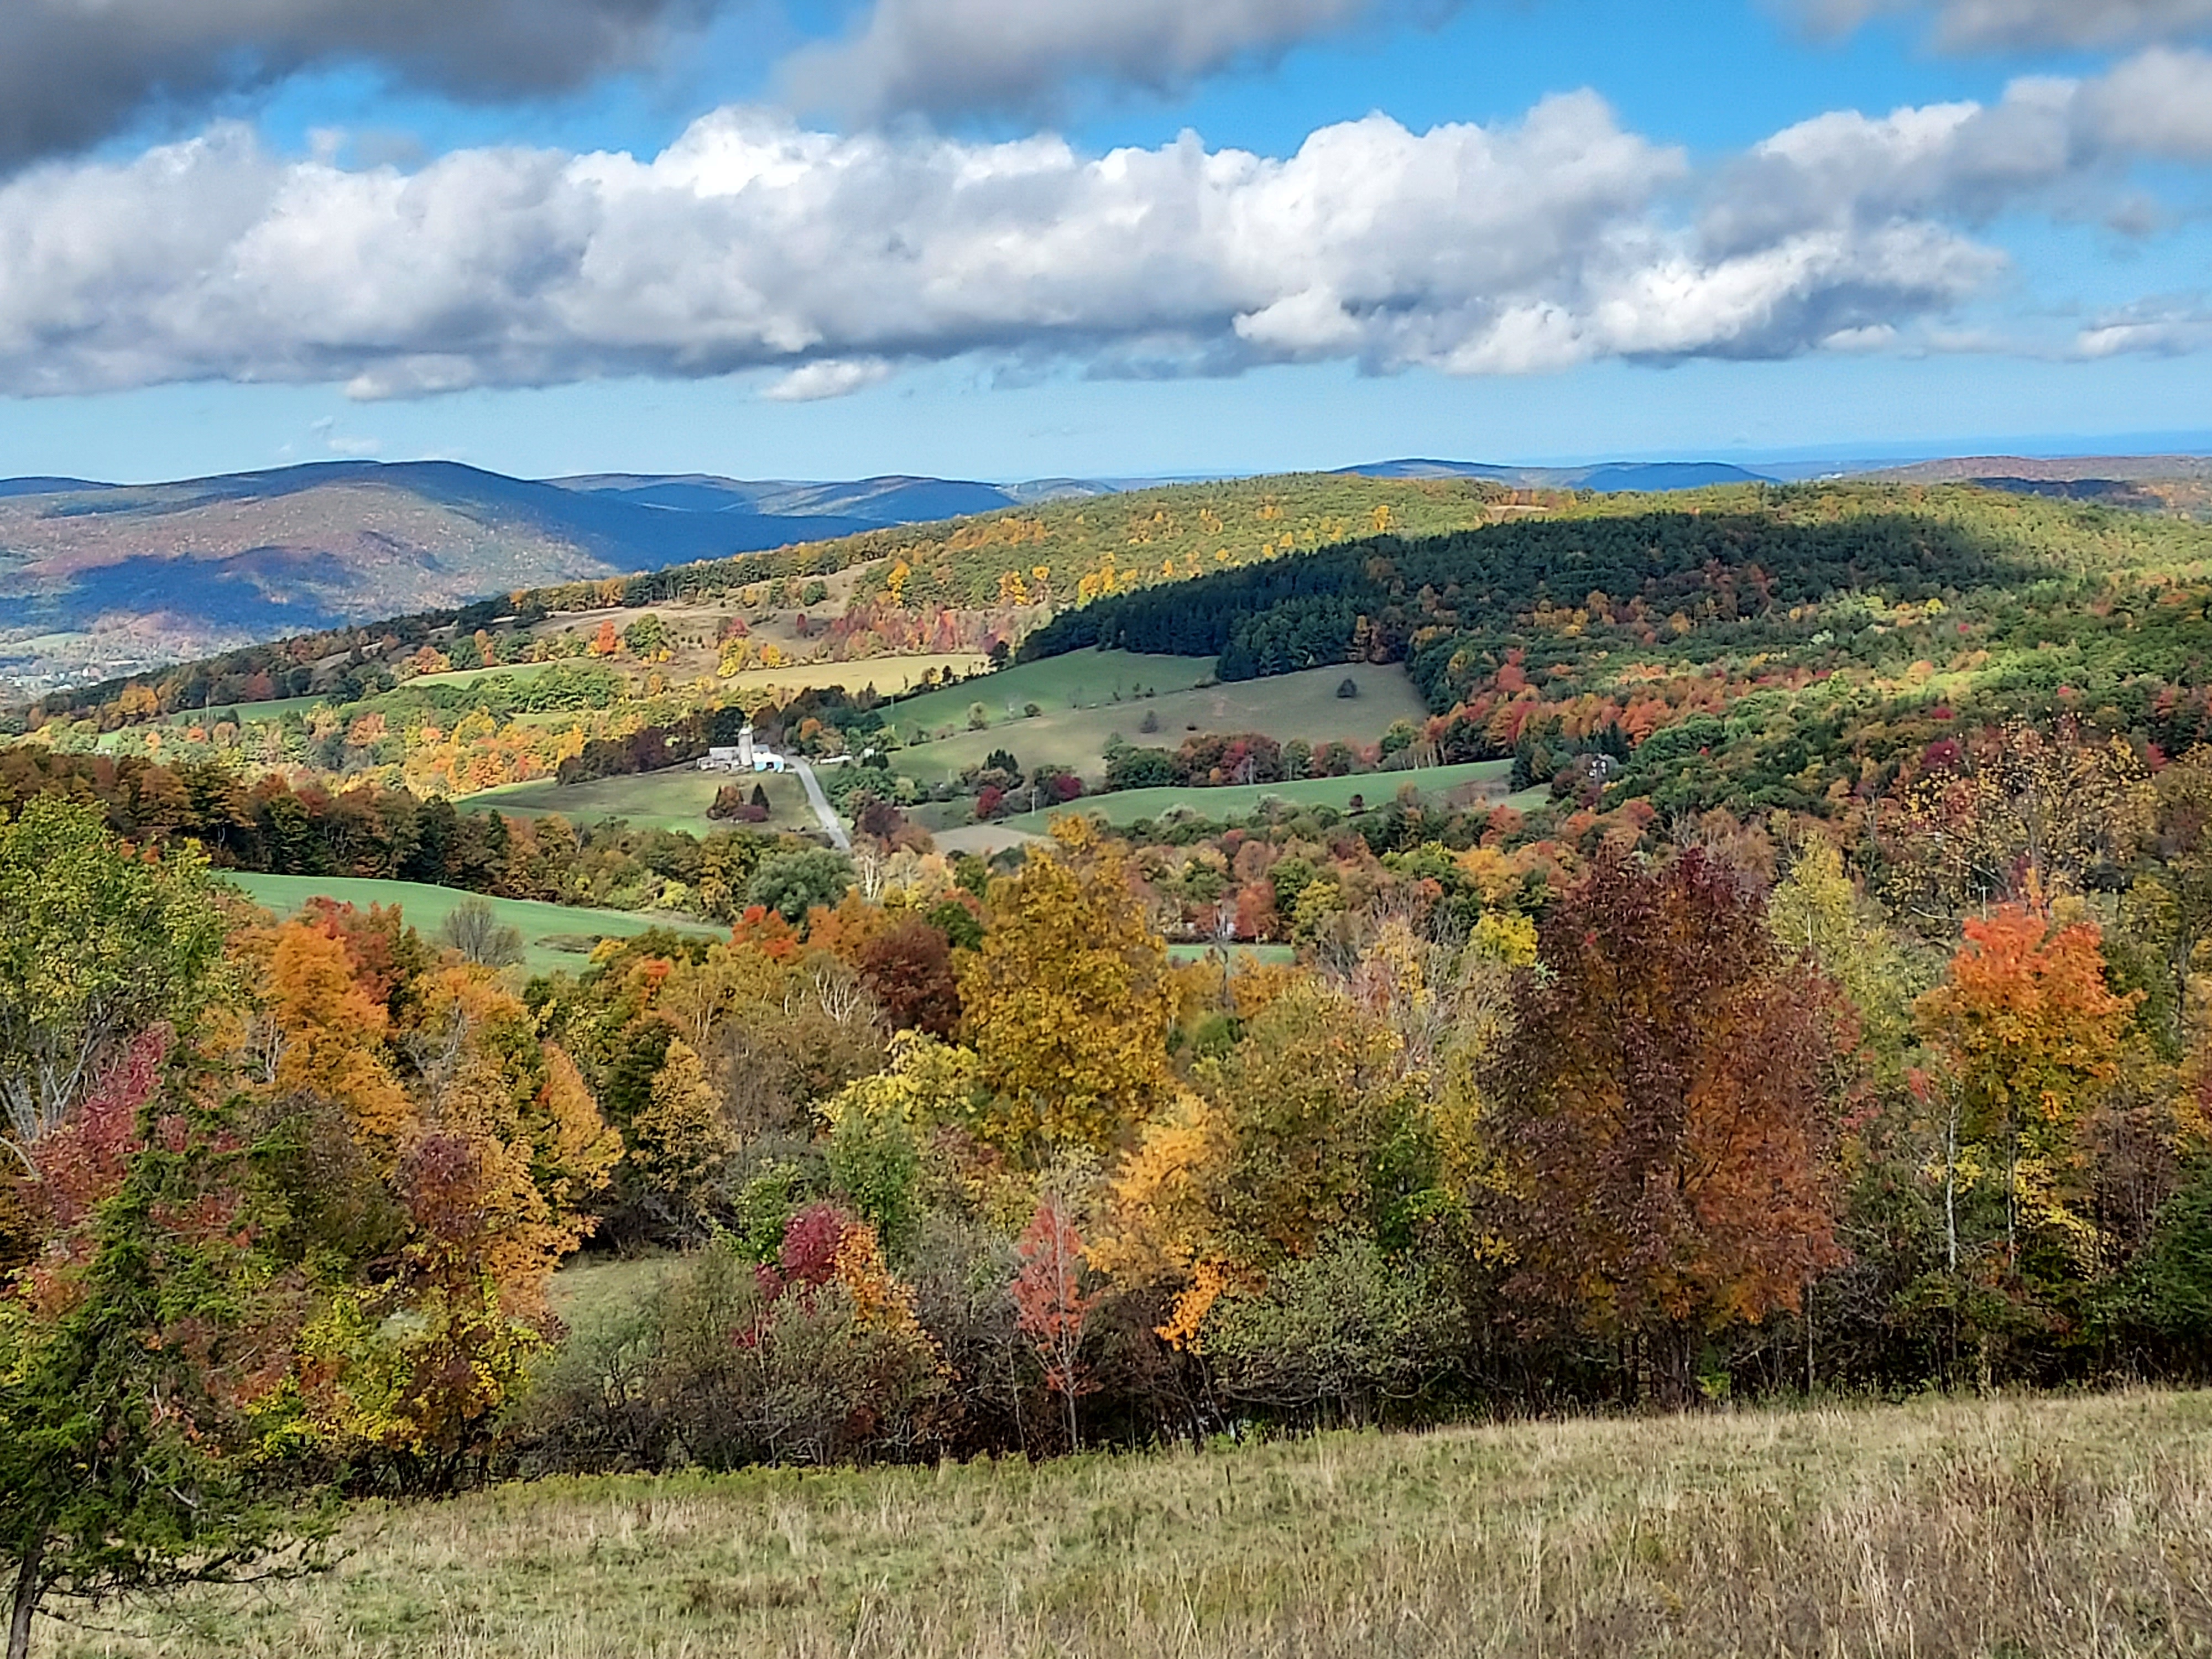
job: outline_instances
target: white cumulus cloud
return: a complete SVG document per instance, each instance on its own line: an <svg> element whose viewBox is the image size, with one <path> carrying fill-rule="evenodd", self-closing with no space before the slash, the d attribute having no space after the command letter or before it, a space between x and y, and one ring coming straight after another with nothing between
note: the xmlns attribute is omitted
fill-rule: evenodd
<svg viewBox="0 0 2212 1659"><path fill-rule="evenodd" d="M1206 148L1197 137L1087 156L1054 137L989 144L924 135L826 134L756 108L718 111L655 158L501 148L462 150L420 166L344 169L327 155L283 159L236 126L119 161L48 162L0 184L0 392L63 394L199 379L342 384L362 399L630 374L684 377L775 370L767 396L795 401L848 393L911 363L969 356L1119 374L1226 374L1267 363L1339 359L1377 373L1420 366L1464 374L1535 373L1601 358L1776 357L1813 349L1863 349L1932 324L1991 284L2004 260L1968 234L1974 216L2092 173L2120 153L2193 154L2202 125L2189 97L2212 61L2172 52L2091 82L2024 82L2000 104L1825 117L1778 135L1715 179L1696 175L1683 153L1627 131L1592 93L1548 98L1517 122L1409 131L1382 115L1319 129L1287 157ZM2166 90L2123 95L2130 73Z"/></svg>
<svg viewBox="0 0 2212 1659"><path fill-rule="evenodd" d="M891 377L896 367L880 357L855 359L822 359L789 371L764 391L762 396L773 401L796 402L820 401L846 396Z"/></svg>
<svg viewBox="0 0 2212 1659"><path fill-rule="evenodd" d="M2128 230L2147 229L2144 200L2119 186L2130 163L2144 158L2193 164L2212 160L2212 53L2160 46L2086 80L2035 77L2015 81L1999 101L1911 107L1877 118L1850 111L1825 114L1773 135L1729 166L1703 222L1707 239L1717 249L1763 246L1820 227L1873 228L1900 218L1979 222L2027 203L2081 216L2100 216Z"/></svg>

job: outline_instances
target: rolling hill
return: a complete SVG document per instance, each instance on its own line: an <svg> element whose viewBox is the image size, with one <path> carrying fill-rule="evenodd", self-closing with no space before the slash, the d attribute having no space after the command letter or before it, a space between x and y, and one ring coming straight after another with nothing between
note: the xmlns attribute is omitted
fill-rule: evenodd
<svg viewBox="0 0 2212 1659"><path fill-rule="evenodd" d="M0 481L0 693L25 694L161 667L238 646L475 600L505 592L665 568L672 565L928 524L1072 506L1110 496L1158 495L1171 513L1177 495L1218 494L1226 482L1060 477L1006 484L896 475L839 482L738 479L714 475L601 474L528 482L447 461L382 463L355 459L139 486L48 476ZM1331 475L1346 480L1605 491L1675 489L1757 478L1738 468L1710 463L1618 464L1579 469L1534 469L1411 459L1381 462ZM1149 529L1115 541L1138 547L1160 539Z"/></svg>
<svg viewBox="0 0 2212 1659"><path fill-rule="evenodd" d="M832 655L829 630L854 605L865 619L897 611L907 619L907 648L969 649L934 636L948 611L1017 631L1068 602L1380 532L1427 535L1484 523L1506 508L1507 490L1477 479L1376 480L1346 475L1300 475L1081 495L916 525L873 524L847 516L751 515L697 505L736 498L714 479L670 481L670 506L643 505L623 492L661 493L649 481L604 479L535 485L468 474L477 498L455 505L371 468L276 499L257 495L173 507L149 532L128 501L187 487L0 501L0 550L31 537L89 543L93 552L50 553L38 568L0 552L0 599L42 582L66 596L106 587L104 623L63 638L34 613L63 605L51 592L15 624L14 664L0 632L0 692L57 707L97 703L132 679L176 685L159 694L164 711L241 694L213 680L277 666L329 678L347 659L414 650L434 625L401 623L452 612L467 600L525 591L538 611L595 625L609 606L667 610L707 603L747 610L756 628L806 606L810 641L780 641L787 663ZM225 652L178 644L161 631L180 617L211 632L211 613L234 644ZM771 525L781 550L731 552L733 531ZM186 553L132 558L127 550L152 533L173 548L186 529L195 536ZM687 552L703 538L726 550L719 559ZM346 546L349 557L310 550L318 544ZM608 592L613 567L635 572ZM270 531L286 514L297 522L283 536ZM250 532L224 516L250 517Z"/></svg>
<svg viewBox="0 0 2212 1659"><path fill-rule="evenodd" d="M716 512L671 511L613 494L521 481L446 461L390 465L354 460L149 486L114 486L47 478L0 483L0 675L28 690L177 660L230 646L553 582L614 574L874 528L881 519L807 510L777 514L734 504Z"/></svg>
<svg viewBox="0 0 2212 1659"><path fill-rule="evenodd" d="M1775 477L1723 462L1613 462L1566 468L1520 467L1433 459L1400 459L1340 469L1343 474L1382 479L1476 479L1515 488L1583 490L1599 494L1668 492L1732 484L1778 482Z"/></svg>

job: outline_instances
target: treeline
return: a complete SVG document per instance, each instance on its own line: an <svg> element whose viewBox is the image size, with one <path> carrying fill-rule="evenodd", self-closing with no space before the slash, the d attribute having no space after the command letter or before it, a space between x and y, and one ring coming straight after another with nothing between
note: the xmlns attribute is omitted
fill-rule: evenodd
<svg viewBox="0 0 2212 1659"><path fill-rule="evenodd" d="M392 678L383 662L396 652L424 645L454 629L470 635L502 623L516 628L542 620L548 610L526 592L454 608L427 611L366 624L337 628L232 650L153 674L143 674L43 693L29 713L33 725L57 717L104 714L118 720L312 695L331 695L351 702L389 687Z"/></svg>
<svg viewBox="0 0 2212 1659"><path fill-rule="evenodd" d="M1677 611L1693 620L1735 622L1869 591L1899 604L1974 588L2012 586L2053 571L2016 538L2002 500L1990 496L1990 512L1903 510L1895 493L1861 490L1768 495L1757 511L1721 509L1516 521L1416 543L1387 536L1116 598L1056 618L1024 644L1024 660L1091 646L1149 653L1219 656L1223 679L1250 679L1350 660L1407 660L1416 634L1514 629L1545 609L1574 609L1593 592L1665 626ZM2191 527L2126 520L2130 550L2149 538L2193 561L2212 552L2212 539Z"/></svg>
<svg viewBox="0 0 2212 1659"><path fill-rule="evenodd" d="M621 909L665 909L726 920L743 913L762 866L805 846L795 839L730 830L698 836L611 820L583 825L556 814L533 819L457 809L450 800L368 785L339 790L292 785L273 774L247 782L228 769L206 763L169 767L143 760L57 754L33 745L0 750L0 810L18 811L38 799L75 802L95 811L109 832L143 846L203 848L216 869L290 875L374 878L426 884L495 896Z"/></svg>

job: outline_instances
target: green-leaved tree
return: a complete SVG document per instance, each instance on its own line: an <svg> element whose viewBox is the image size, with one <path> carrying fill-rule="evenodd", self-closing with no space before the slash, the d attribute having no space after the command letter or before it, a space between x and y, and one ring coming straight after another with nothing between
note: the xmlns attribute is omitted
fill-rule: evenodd
<svg viewBox="0 0 2212 1659"><path fill-rule="evenodd" d="M156 1024L184 1028L212 993L222 958L223 924L210 899L210 874L197 853L132 851L110 837L95 812L43 797L27 803L12 821L0 821L0 1153L34 1170L33 1146L62 1123L136 1038Z"/></svg>

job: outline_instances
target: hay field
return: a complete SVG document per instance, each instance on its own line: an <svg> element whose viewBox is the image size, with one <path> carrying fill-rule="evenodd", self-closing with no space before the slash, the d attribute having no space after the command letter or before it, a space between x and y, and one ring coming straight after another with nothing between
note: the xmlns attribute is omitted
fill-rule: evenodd
<svg viewBox="0 0 2212 1659"><path fill-rule="evenodd" d="M2136 1392L2094 1397L1950 1401L1638 1419L1522 1423L1412 1435L1341 1434L1278 1443L1025 1464L547 1480L434 1504L363 1507L347 1523L351 1554L331 1577L258 1592L201 1593L168 1611L109 1612L130 1634L40 1630L70 1659L684 1659L734 1655L819 1659L1308 1659L1426 1656L1686 1658L2137 1659L2212 1652L2212 1395Z"/></svg>
<svg viewBox="0 0 2212 1659"><path fill-rule="evenodd" d="M1213 821L1251 816L1270 798L1297 806L1327 805L1344 812L1357 797L1367 809L1385 806L1409 783L1431 805L1469 796L1526 808L1548 800L1548 790L1527 791L1517 796L1506 795L1512 762L1498 761L1257 785L1210 787L1168 787L1121 791L1083 798L1065 809L1014 816L1000 821L1008 829L1045 834L1051 818L1070 811L1097 817L1116 828L1183 810Z"/></svg>

